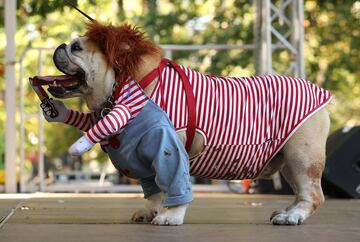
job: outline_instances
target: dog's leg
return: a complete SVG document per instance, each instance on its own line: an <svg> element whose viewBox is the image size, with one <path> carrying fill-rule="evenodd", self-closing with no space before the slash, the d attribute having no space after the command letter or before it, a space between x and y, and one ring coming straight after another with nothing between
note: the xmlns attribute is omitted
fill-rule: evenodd
<svg viewBox="0 0 360 242"><path fill-rule="evenodd" d="M152 224L161 225L178 225L182 224L186 210L186 205L192 202L192 191L189 170L189 161L187 153L177 135L170 128L163 125L152 129L144 135L141 141L137 148L139 156L150 165L153 171L155 171L155 176L150 179L142 179L142 185L145 195L148 190L153 190L157 189L164 192L165 196L163 203L164 208L160 212L152 221Z"/></svg>
<svg viewBox="0 0 360 242"><path fill-rule="evenodd" d="M145 203L145 207L141 209L140 209L134 213L131 219L134 222L151 222L153 219L159 212L162 205L162 202L164 198L164 194L163 192L159 192L150 196L146 201Z"/></svg>
<svg viewBox="0 0 360 242"><path fill-rule="evenodd" d="M307 168L303 167L304 171L309 169L318 170L314 172L321 173L316 179L316 177L312 178L300 171L298 167L294 168L294 166L285 166L283 170L282 169L282 174L288 174L284 176L289 183L294 189L295 195L295 199L294 203L284 210L279 210L273 213L271 220L273 224L286 225L295 225L300 224L312 214L313 214L318 207L323 204L324 198L321 187L321 174L323 166L321 162L313 163L313 167L309 167ZM295 171L296 169L297 175L293 175Z"/></svg>
<svg viewBox="0 0 360 242"><path fill-rule="evenodd" d="M274 212L271 218L272 224L285 225L293 225L300 224L312 214L324 202L324 198L321 186L321 177L325 164L325 145L330 123L327 110L323 109L308 120L293 136L284 147L283 150L285 164L281 171L283 175L293 189L295 194L295 202L285 210L279 210Z"/></svg>
<svg viewBox="0 0 360 242"><path fill-rule="evenodd" d="M186 204L187 205L182 205L174 207L167 208L163 208L157 216L152 220L151 224L158 225L179 225L183 224L184 219L186 211L188 205Z"/></svg>

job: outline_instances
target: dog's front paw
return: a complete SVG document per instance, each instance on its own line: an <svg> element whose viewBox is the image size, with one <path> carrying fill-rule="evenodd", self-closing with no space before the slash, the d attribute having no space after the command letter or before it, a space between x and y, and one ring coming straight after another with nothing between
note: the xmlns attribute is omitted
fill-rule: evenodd
<svg viewBox="0 0 360 242"><path fill-rule="evenodd" d="M133 222L140 223L144 223L151 222L157 214L157 211L153 209L150 209L144 208L139 210L134 213L131 219Z"/></svg>
<svg viewBox="0 0 360 242"><path fill-rule="evenodd" d="M165 209L158 214L152 221L151 224L156 225L179 225L183 224L185 214L187 206L188 205L183 205L175 207Z"/></svg>
<svg viewBox="0 0 360 242"><path fill-rule="evenodd" d="M151 221L151 224L156 225L179 225L183 224L183 217L175 216L170 216L166 214L161 214L157 216Z"/></svg>
<svg viewBox="0 0 360 242"><path fill-rule="evenodd" d="M283 212L278 213L271 218L271 222L275 225L298 225L302 224L305 219L306 219L303 212L298 209L293 209L295 210L290 210L286 212L285 211Z"/></svg>

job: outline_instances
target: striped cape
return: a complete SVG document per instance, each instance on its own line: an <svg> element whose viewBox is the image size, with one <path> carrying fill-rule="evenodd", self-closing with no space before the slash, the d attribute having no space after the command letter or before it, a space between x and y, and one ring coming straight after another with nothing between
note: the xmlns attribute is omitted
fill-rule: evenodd
<svg viewBox="0 0 360 242"><path fill-rule="evenodd" d="M190 173L194 176L216 179L251 179L259 176L268 163L277 153L294 133L308 118L330 102L331 97L329 92L303 79L274 75L243 77L221 77L206 75L185 67L180 66L189 79L195 97L196 107L196 131L204 136L205 142L204 148L199 155L190 158ZM178 132L187 128L188 112L185 90L179 74L172 66L166 66L162 71L153 91L150 96L168 115Z"/></svg>

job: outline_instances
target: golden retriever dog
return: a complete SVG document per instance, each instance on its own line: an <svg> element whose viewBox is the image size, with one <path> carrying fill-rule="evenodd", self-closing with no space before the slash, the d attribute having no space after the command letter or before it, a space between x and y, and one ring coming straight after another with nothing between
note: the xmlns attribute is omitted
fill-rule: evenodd
<svg viewBox="0 0 360 242"><path fill-rule="evenodd" d="M160 70L159 67L163 61L162 51L160 47L146 38L138 28L125 24L118 26L104 25L95 21L87 25L87 31L84 36L74 39L68 44L62 44L56 50L53 57L56 67L71 78L75 77L78 81L70 87L65 87L58 84L49 87L49 92L57 98L82 97L91 111L100 112L105 102L112 96L114 87L130 77L141 85L145 78L147 83L143 86L146 94L150 97L159 91L158 82L172 82L166 75L162 75L161 71L174 71L175 79L181 83L190 83L194 93L186 93L183 88L179 97L185 93L183 103L190 105L186 100L187 95L194 95L195 104L195 116L198 120L193 137L188 135L189 126L180 127L168 109L164 107L175 127L179 138L184 145L189 143L187 139L193 139L187 150L190 158L190 175L216 179L270 178L277 170L281 172L294 191L295 201L286 208L275 211L271 216L271 223L281 225L295 225L300 224L316 211L325 201L321 186L321 178L325 163L325 147L330 125L329 113L324 106L332 99L327 92L305 80L294 78L271 75L256 77L225 78L204 75L170 61ZM159 192L148 197L144 208L135 212L132 218L133 222L148 222L159 225L182 225L188 203L171 207L162 207L162 202L167 193ZM238 140L246 140L252 133L241 133L244 125L240 119L249 109L248 124L252 127L251 131L256 135L253 142L236 143L236 149L228 148L229 141L211 147L211 141L197 124L209 122L216 126L223 114L222 120L228 119L229 125L225 122L216 127L213 131L231 139L238 134ZM201 106L197 102L207 97L214 99L214 109L221 108L222 112L215 110L206 110L211 113L206 120L201 118ZM284 135L265 136L270 130L283 127L290 120L294 121L291 130ZM196 80L202 80L214 89L209 95L202 93ZM222 90L232 90L238 88L249 94L253 101L245 100L239 93ZM268 101L278 108L278 113L271 113L266 107ZM294 119L302 115L303 109L312 106L302 119L295 122ZM298 93L307 93L316 99L301 98ZM222 103L221 98L232 105L232 109L226 109ZM234 116L237 111L235 107L240 110L238 116ZM214 162L206 168L207 162ZM165 90L161 95L168 95ZM217 138L219 142L226 139ZM264 119L256 119L259 115ZM226 152L220 153L221 148ZM208 153L214 154L209 158ZM300 99L300 106L296 106Z"/></svg>

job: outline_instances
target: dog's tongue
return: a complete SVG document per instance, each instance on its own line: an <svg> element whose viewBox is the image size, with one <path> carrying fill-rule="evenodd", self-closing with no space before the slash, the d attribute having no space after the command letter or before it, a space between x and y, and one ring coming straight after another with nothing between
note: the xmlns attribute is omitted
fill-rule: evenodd
<svg viewBox="0 0 360 242"><path fill-rule="evenodd" d="M43 85L56 86L69 87L78 85L80 81L79 77L75 75L60 75L58 76L35 76L32 78L30 78L31 84L35 86Z"/></svg>

